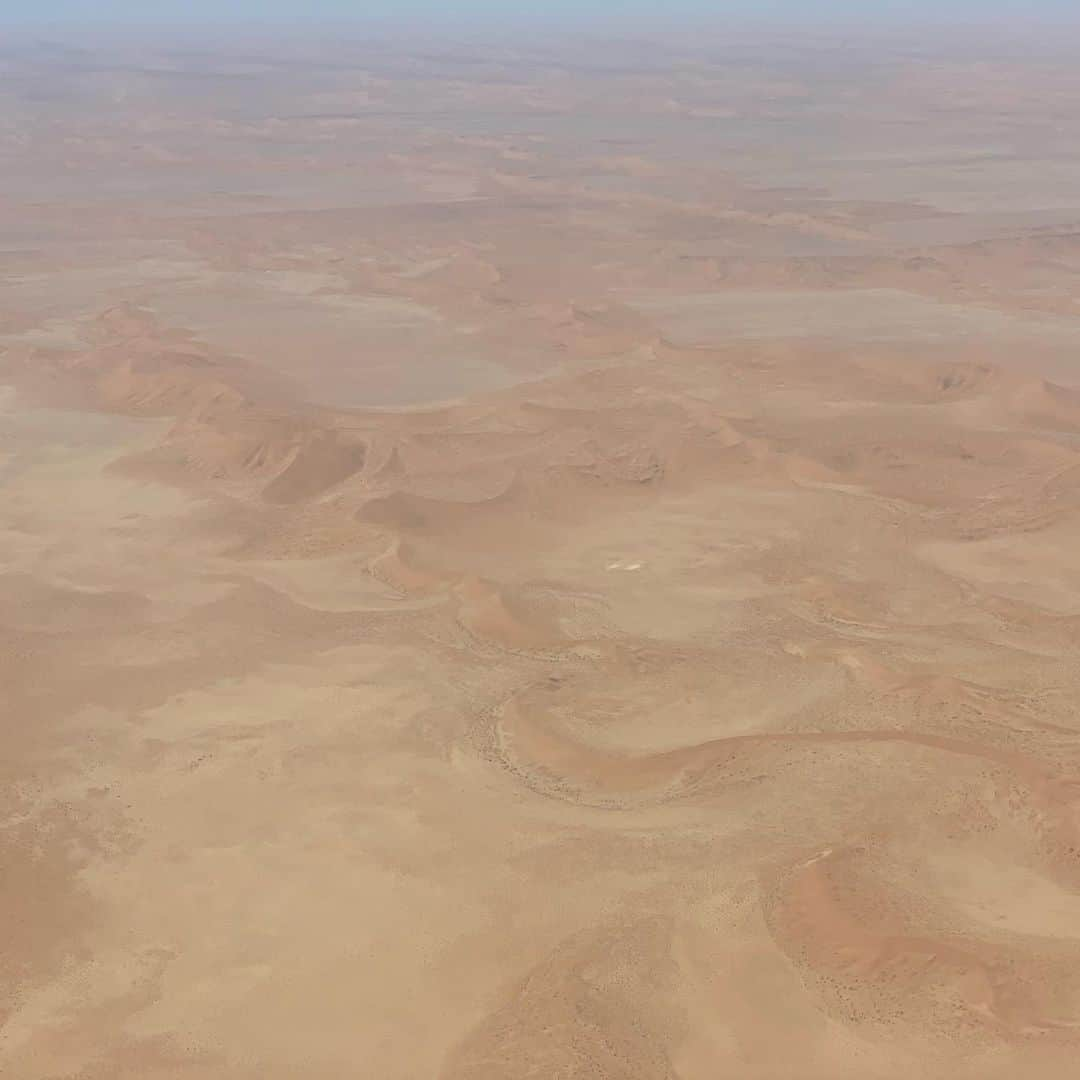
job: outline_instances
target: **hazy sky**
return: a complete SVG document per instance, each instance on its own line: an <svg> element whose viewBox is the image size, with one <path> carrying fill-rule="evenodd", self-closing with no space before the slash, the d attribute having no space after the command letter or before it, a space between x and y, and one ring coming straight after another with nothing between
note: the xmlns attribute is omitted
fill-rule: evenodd
<svg viewBox="0 0 1080 1080"><path fill-rule="evenodd" d="M236 19L252 21L289 19L423 17L445 22L460 18L518 19L524 17L642 17L668 20L682 16L714 20L728 15L764 17L806 22L828 17L854 17L867 22L881 17L893 22L924 18L964 21L1015 16L1023 18L1077 16L1080 0L650 0L537 0L531 4L517 0L243 0L0 0L0 20L9 22L90 21L176 21Z"/></svg>

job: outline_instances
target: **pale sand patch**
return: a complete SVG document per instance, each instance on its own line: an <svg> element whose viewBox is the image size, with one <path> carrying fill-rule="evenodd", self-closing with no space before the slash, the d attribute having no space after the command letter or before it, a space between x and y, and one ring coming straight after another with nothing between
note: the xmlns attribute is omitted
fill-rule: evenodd
<svg viewBox="0 0 1080 1080"><path fill-rule="evenodd" d="M1032 868L968 851L955 853L937 852L928 856L927 865L933 877L934 888L948 903L956 906L963 916L985 927L1038 937L1080 939L1080 896Z"/></svg>
<svg viewBox="0 0 1080 1080"><path fill-rule="evenodd" d="M1008 535L977 540L925 544L920 551L924 558L947 573L974 584L988 593L1035 606L1044 610L1061 614L1080 613L1080 537L1073 522L1064 522L1044 530L1018 535Z"/></svg>
<svg viewBox="0 0 1080 1080"><path fill-rule="evenodd" d="M702 294L627 297L627 302L656 319L667 337L677 344L692 346L720 345L726 342L783 340L788 339L833 341L843 343L916 343L926 345L951 342L962 344L970 341L1031 343L1063 349L1080 346L1080 318L1008 314L990 307L947 303L892 288L832 290L740 290Z"/></svg>

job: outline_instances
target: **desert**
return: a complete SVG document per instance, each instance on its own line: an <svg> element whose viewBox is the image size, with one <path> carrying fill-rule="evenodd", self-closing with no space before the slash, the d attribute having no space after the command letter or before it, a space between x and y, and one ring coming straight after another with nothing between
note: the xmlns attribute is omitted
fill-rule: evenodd
<svg viewBox="0 0 1080 1080"><path fill-rule="evenodd" d="M737 31L443 34L387 28L365 33L10 36L0 46L0 1073L12 1080L714 1080L1066 1079L1080 1058L1080 299L1080 35Z"/></svg>

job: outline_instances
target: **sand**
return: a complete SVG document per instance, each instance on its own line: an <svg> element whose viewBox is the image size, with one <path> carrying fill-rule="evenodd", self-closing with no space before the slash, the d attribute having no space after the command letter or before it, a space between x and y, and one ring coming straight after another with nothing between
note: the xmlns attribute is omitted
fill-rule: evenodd
<svg viewBox="0 0 1080 1080"><path fill-rule="evenodd" d="M1080 1054L1080 586L1080 204L1076 192L1080 76L1061 41L753 36L491 38L461 45L381 32L376 38L101 41L90 54L37 39L2 45L0 407L0 1073L15 1080L526 1080L909 1080L1065 1080Z"/></svg>

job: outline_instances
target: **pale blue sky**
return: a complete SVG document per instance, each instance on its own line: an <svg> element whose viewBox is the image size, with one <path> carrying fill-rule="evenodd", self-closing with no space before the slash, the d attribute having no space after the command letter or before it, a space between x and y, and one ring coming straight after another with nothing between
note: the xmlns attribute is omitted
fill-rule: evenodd
<svg viewBox="0 0 1080 1080"><path fill-rule="evenodd" d="M634 16L667 20L686 18L718 20L728 16L766 18L805 22L841 17L867 21L915 21L927 18L949 21L977 21L1015 16L1026 21L1040 17L1080 17L1080 0L538 0L532 4L513 0L273 0L0 0L0 22L181 22L214 20L271 21L286 19L422 17L444 22L460 18L500 21L536 17L546 21L561 18Z"/></svg>

